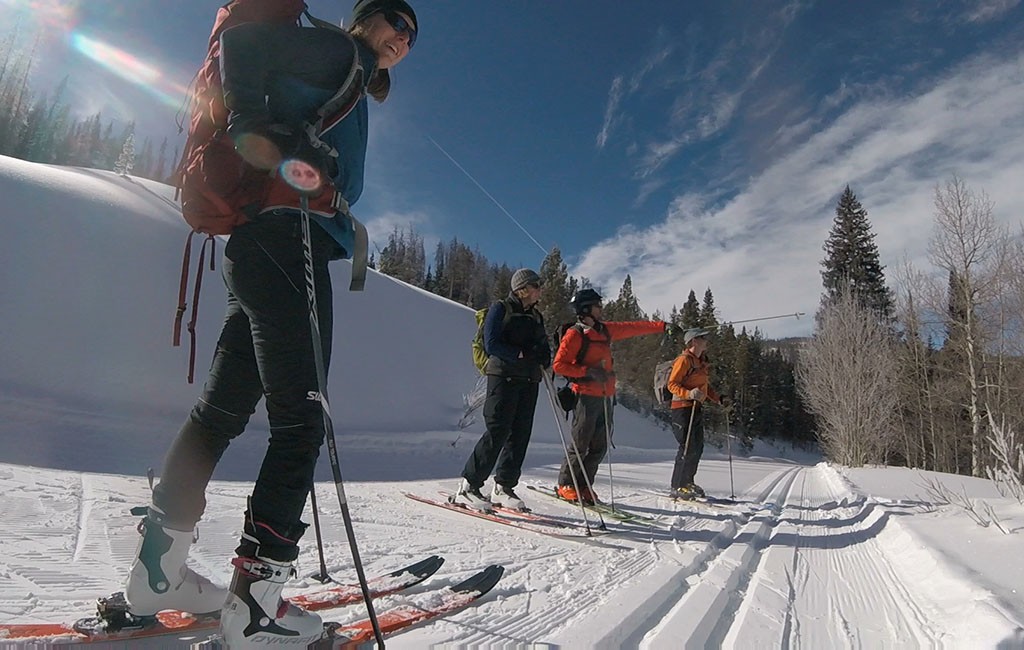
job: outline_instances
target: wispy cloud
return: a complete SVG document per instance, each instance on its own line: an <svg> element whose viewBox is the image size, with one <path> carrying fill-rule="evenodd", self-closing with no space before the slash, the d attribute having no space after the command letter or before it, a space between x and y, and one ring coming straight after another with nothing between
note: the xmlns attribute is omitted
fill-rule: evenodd
<svg viewBox="0 0 1024 650"><path fill-rule="evenodd" d="M964 19L968 22L975 23L982 23L991 21L999 18L1019 5L1022 0L976 0L964 15Z"/></svg>
<svg viewBox="0 0 1024 650"><path fill-rule="evenodd" d="M623 121L622 104L625 98L641 90L644 78L659 65L670 57L675 46L669 45L662 47L656 47L654 51L649 54L637 73L630 78L628 84L622 75L616 76L612 81L607 100L602 125L596 139L597 149L603 149L617 126Z"/></svg>
<svg viewBox="0 0 1024 650"><path fill-rule="evenodd" d="M710 47L689 50L686 61L674 60L664 67L668 75L682 75L673 81L660 80L665 86L680 88L663 123L644 135L640 155L635 162L635 177L647 180L692 146L714 139L731 127L739 115L747 95L770 66L784 38L782 34L796 18L805 3L794 2L766 15L748 15L749 24L737 29L735 37L712 42Z"/></svg>
<svg viewBox="0 0 1024 650"><path fill-rule="evenodd" d="M619 119L618 116L619 107L623 96L623 77L617 76L612 82L608 97L603 123L596 140L597 148L603 149L613 128Z"/></svg>
<svg viewBox="0 0 1024 650"><path fill-rule="evenodd" d="M1024 209L1024 103L1024 56L1018 53L1008 58L978 57L913 95L896 98L867 98L855 103L745 184L728 203L708 210L706 197L684 193L673 202L662 222L648 228L624 230L584 252L574 270L614 293L629 272L642 307L666 311L684 301L689 290L711 287L726 320L799 310L814 312L821 290L819 270L837 196L849 182L869 213L884 263L894 264L905 255L922 264L933 218L932 201L934 187L955 172L977 189L983 189L995 200L997 217L1018 224ZM810 324L768 323L764 331L776 334L810 332Z"/></svg>

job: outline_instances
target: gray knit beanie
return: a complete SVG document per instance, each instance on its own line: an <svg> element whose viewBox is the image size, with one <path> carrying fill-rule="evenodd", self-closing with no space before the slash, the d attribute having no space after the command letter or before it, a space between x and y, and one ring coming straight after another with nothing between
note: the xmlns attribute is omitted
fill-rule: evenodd
<svg viewBox="0 0 1024 650"><path fill-rule="evenodd" d="M510 285L513 292L517 291L526 287L531 284L541 285L541 280L537 273L532 270L527 268L516 270L512 276Z"/></svg>

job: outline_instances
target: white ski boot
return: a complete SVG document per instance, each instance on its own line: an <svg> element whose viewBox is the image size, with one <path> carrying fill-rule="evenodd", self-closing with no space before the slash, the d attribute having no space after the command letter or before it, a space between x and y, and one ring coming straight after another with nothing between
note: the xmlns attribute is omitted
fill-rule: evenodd
<svg viewBox="0 0 1024 650"><path fill-rule="evenodd" d="M304 647L321 638L324 629L321 617L291 604L281 598L282 589L295 572L293 562L279 561L263 558L245 558L237 557L232 560L235 570L225 605L221 615L221 632L227 647L240 649L266 645Z"/></svg>
<svg viewBox="0 0 1024 650"><path fill-rule="evenodd" d="M472 487L466 479L463 479L456 494L456 501L460 501L471 508L478 511L488 513L493 512L493 508L489 499L481 493L480 488Z"/></svg>
<svg viewBox="0 0 1024 650"><path fill-rule="evenodd" d="M513 488L496 484L494 486L490 499L491 504L496 504L508 509L520 511L527 511L525 504L519 496L514 492Z"/></svg>
<svg viewBox="0 0 1024 650"><path fill-rule="evenodd" d="M196 614L205 614L218 611L223 607L228 592L186 566L187 555L194 539L192 530L184 531L171 529L156 523L151 516L146 516L138 527L142 536L125 588L125 595L130 612L136 616L150 616L162 610L173 609Z"/></svg>

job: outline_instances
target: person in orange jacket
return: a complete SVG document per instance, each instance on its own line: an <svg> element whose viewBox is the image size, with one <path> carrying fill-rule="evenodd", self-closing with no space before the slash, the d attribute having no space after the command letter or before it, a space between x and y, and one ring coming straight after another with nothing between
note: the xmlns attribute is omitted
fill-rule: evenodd
<svg viewBox="0 0 1024 650"><path fill-rule="evenodd" d="M677 498L688 499L705 496L704 490L694 482L695 476L704 446L704 433L702 421L702 405L707 399L722 405L723 400L709 385L709 364L706 356L708 330L694 328L686 331L683 337L685 349L675 360L667 382L667 387L673 396L670 407L671 411L672 432L679 445L671 480L672 495Z"/></svg>
<svg viewBox="0 0 1024 650"><path fill-rule="evenodd" d="M660 321L602 322L602 297L594 290L589 288L578 291L571 303L577 315L577 323L567 330L561 340L552 365L553 372L568 378L578 398L575 408L571 435L578 451L587 480L583 482L579 459L571 452L560 468L557 491L562 498L571 501L581 500L590 506L598 500L591 488L601 462L606 454L612 425L611 400L615 394L616 382L610 346L612 341L643 335L662 333L673 326ZM575 475L582 494L578 494L573 479Z"/></svg>

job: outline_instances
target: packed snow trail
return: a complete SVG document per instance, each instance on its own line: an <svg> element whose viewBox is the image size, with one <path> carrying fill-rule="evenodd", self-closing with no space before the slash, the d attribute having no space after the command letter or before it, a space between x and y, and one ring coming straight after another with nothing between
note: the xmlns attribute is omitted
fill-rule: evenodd
<svg viewBox="0 0 1024 650"><path fill-rule="evenodd" d="M446 556L445 566L421 588L381 599L382 607L409 605L433 585L457 581L485 562L507 567L501 583L474 607L399 634L389 641L389 648L423 648L431 645L589 648L772 647L777 648L951 646L992 647L1020 625L984 589L952 570L901 525L900 519L921 514L919 506L881 503L853 492L831 467L737 460L737 497L734 506L672 501L661 494L671 463L622 463L615 501L625 509L659 519L657 528L607 520L614 549L525 531L408 500L401 491L435 495L453 482L354 483L347 487L368 572L374 573L435 552ZM144 478L97 475L0 465L0 488L6 495L0 541L0 614L4 623L56 622L89 610L96 597L120 588L138 538L129 508L145 501L149 493ZM209 491L209 504L192 557L198 569L225 584L238 521L250 484L214 482ZM339 580L350 580L352 570L336 503L324 499L321 506L328 571ZM289 596L317 589L319 584L305 578L318 567L313 543L303 545L299 577L288 590ZM538 495L528 504L542 515L569 521L576 514L563 503ZM558 468L554 465L530 469L523 481L550 485ZM366 612L355 606L330 610L327 618L344 623L355 621ZM707 460L703 465L710 477L723 470L724 461Z"/></svg>

